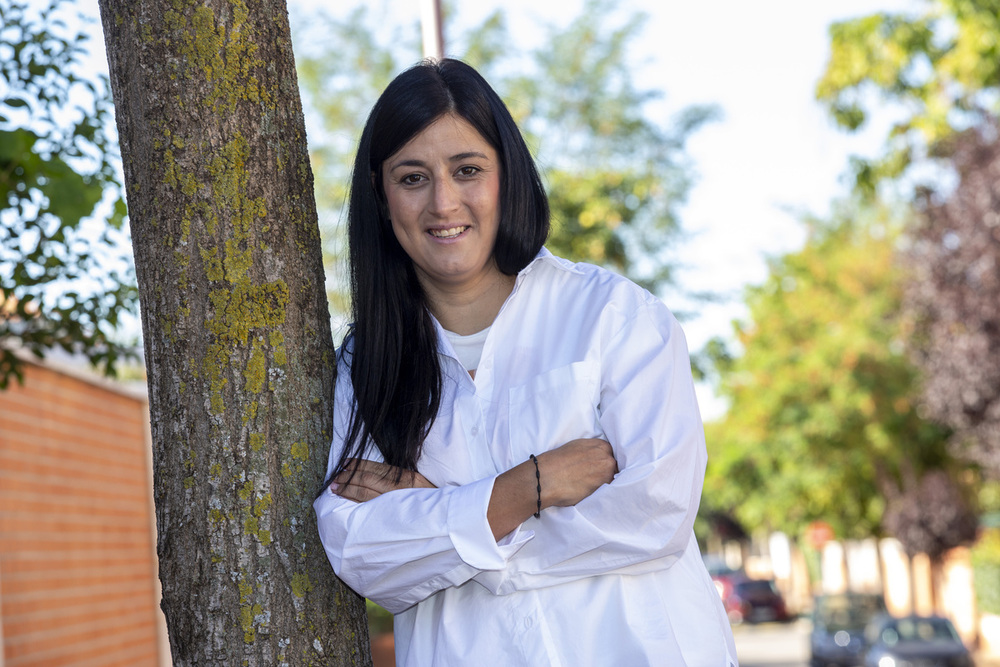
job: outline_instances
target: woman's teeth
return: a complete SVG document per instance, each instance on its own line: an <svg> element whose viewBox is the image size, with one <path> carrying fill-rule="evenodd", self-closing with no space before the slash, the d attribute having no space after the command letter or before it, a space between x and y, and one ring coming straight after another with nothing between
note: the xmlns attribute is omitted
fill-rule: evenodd
<svg viewBox="0 0 1000 667"><path fill-rule="evenodd" d="M443 239L456 237L467 229L467 226L458 227L447 229L437 229L429 230L431 235Z"/></svg>

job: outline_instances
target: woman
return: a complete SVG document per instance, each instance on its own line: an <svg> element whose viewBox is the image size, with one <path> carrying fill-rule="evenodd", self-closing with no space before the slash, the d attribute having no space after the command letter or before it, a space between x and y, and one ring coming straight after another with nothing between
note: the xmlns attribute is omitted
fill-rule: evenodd
<svg viewBox="0 0 1000 667"><path fill-rule="evenodd" d="M397 77L376 102L360 140L350 195L349 238L354 324L340 351L328 483L315 502L321 538L338 577L394 614L397 665L736 665L732 637L718 595L702 563L692 529L704 476L705 448L683 334L669 311L648 292L605 270L556 258L541 247L548 233L548 202L528 150L508 110L480 74L459 61L422 62Z"/></svg>

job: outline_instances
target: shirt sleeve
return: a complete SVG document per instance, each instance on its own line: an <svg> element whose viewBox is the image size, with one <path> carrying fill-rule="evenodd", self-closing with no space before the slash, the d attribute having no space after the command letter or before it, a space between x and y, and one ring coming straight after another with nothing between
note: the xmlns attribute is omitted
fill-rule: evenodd
<svg viewBox="0 0 1000 667"><path fill-rule="evenodd" d="M599 420L606 439L611 443L620 469L614 480L573 507L554 507L544 510L533 526L534 537L501 568L479 573L474 578L496 594L543 587L605 573L637 574L669 567L683 554L693 536L693 523L698 509L707 459L703 427L696 400L687 347L681 327L666 307L659 302L644 304L601 350L601 382Z"/></svg>
<svg viewBox="0 0 1000 667"><path fill-rule="evenodd" d="M512 554L530 538L530 533L514 534L497 544L485 516L496 477L490 477L469 484L435 489L405 489L390 492L364 503L351 501L324 490L314 502L321 542L337 576L359 594L373 600L392 613L398 613L443 588L460 585L481 571L502 569ZM351 390L349 369L340 365L335 396L334 437L328 463L327 476L331 472L343 449L353 395ZM379 452L374 447L368 458L380 460Z"/></svg>

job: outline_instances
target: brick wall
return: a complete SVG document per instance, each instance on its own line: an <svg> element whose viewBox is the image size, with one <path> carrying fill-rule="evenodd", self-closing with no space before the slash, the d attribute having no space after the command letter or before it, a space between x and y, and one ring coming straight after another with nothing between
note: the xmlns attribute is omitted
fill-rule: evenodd
<svg viewBox="0 0 1000 667"><path fill-rule="evenodd" d="M154 666L161 664L161 618L158 608L148 437L148 408L143 395L34 363L27 365L23 387L14 382L0 394L0 638L3 644L0 667L71 666L75 667Z"/></svg>

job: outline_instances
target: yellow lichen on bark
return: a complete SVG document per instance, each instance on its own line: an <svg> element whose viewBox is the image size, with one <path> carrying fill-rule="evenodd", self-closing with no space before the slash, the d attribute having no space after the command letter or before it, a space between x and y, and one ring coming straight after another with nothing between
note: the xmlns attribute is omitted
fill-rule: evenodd
<svg viewBox="0 0 1000 667"><path fill-rule="evenodd" d="M306 593L312 590L313 587L308 575L304 573L295 573L292 578L291 585L292 591L295 596L299 598L305 597Z"/></svg>
<svg viewBox="0 0 1000 667"><path fill-rule="evenodd" d="M244 371L245 385L245 389L254 394L258 394L263 388L266 377L266 360L262 345L258 343L254 343L250 358Z"/></svg>

